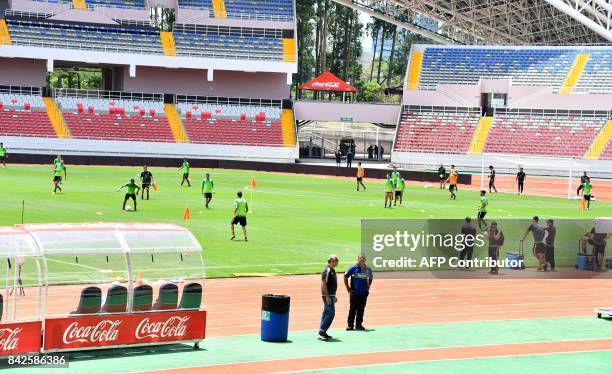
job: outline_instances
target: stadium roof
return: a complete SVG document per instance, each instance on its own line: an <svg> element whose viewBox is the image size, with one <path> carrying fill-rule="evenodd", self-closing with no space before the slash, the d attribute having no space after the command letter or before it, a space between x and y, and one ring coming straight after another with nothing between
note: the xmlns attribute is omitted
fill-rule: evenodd
<svg viewBox="0 0 612 374"><path fill-rule="evenodd" d="M561 45L612 44L612 0L333 0L338 3L356 9L444 44L500 44L523 45Z"/></svg>

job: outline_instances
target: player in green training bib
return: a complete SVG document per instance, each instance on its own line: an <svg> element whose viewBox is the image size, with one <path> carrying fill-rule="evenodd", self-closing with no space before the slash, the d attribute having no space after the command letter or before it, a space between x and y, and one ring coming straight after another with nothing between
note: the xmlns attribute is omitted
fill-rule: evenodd
<svg viewBox="0 0 612 374"><path fill-rule="evenodd" d="M247 201L242 198L242 192L238 190L237 194L237 198L234 202L234 214L231 223L231 236L230 240L235 240L235 232L234 227L237 223L241 225L245 242L248 241L246 228L247 222L246 216L249 210Z"/></svg>
<svg viewBox="0 0 612 374"><path fill-rule="evenodd" d="M398 172L396 167L394 165L393 170L393 171L391 174L391 178L393 182L393 187L394 191L396 190L397 186L398 179L400 178L400 173Z"/></svg>
<svg viewBox="0 0 612 374"><path fill-rule="evenodd" d="M592 195L591 196L592 187L593 187L589 179L581 186L583 186L582 191L583 189L583 197L586 202L586 209L590 211L590 203Z"/></svg>
<svg viewBox="0 0 612 374"><path fill-rule="evenodd" d="M398 204L397 203L398 197L400 205L402 205L403 199L403 195L405 188L405 182L404 178L400 177L397 181L397 183L395 191L395 195L394 206Z"/></svg>
<svg viewBox="0 0 612 374"><path fill-rule="evenodd" d="M214 181L210 178L210 174L206 173L204 178L202 182L201 191L203 194L205 202L205 208L209 208L209 205L212 199L212 198L214 191Z"/></svg>
<svg viewBox="0 0 612 374"><path fill-rule="evenodd" d="M480 204L478 208L478 225L479 229L482 229L482 225L484 225L484 229L486 230L487 229L487 225L484 219L487 213L488 200L486 196L486 191L481 189L480 194Z"/></svg>
<svg viewBox="0 0 612 374"><path fill-rule="evenodd" d="M393 198L394 184L392 179L389 174L386 175L385 188L385 208L387 208L387 201L389 205L389 209L391 207L393 202Z"/></svg>
<svg viewBox="0 0 612 374"><path fill-rule="evenodd" d="M122 209L126 211L126 206L127 200L131 198L133 200L134 206L134 211L138 210L137 209L137 195L140 189L140 187L136 184L134 179L132 178L129 183L127 183L123 185L119 188L118 187L117 192L124 188L127 188L127 192L124 198Z"/></svg>
<svg viewBox="0 0 612 374"><path fill-rule="evenodd" d="M5 148L4 147L3 143L0 143L0 163L1 161L3 165L6 169L6 164L7 152Z"/></svg>
<svg viewBox="0 0 612 374"><path fill-rule="evenodd" d="M62 182L62 175L66 181L67 179L67 172L66 167L63 163L63 161L59 161L61 162L55 164L54 167L53 172L54 176L53 179L54 189L53 193L57 193L58 189L61 193L63 189L59 186Z"/></svg>
<svg viewBox="0 0 612 374"><path fill-rule="evenodd" d="M182 165L178 169L178 170L182 170L183 173L181 185L182 187L184 183L187 182L188 187L192 187L191 186L189 179L190 166L188 161L186 160L188 159L184 159Z"/></svg>

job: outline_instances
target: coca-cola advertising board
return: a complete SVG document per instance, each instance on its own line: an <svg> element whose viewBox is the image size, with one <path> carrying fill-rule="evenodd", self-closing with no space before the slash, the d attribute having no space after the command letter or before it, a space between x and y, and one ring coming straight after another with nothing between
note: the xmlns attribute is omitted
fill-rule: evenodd
<svg viewBox="0 0 612 374"><path fill-rule="evenodd" d="M44 350L46 351L118 346L125 345L137 345L151 343L203 340L205 336L206 311L169 311L113 315L105 315L79 316L64 318L47 319L45 323L44 342Z"/></svg>
<svg viewBox="0 0 612 374"><path fill-rule="evenodd" d="M4 323L0 324L0 356L29 353L40 352L41 342L41 333L42 325L41 321L31 321L33 322L10 323Z"/></svg>

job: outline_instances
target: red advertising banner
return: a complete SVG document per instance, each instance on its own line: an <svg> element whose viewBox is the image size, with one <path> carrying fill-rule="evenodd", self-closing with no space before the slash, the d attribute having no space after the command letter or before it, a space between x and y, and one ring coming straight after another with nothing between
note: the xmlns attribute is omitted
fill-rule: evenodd
<svg viewBox="0 0 612 374"><path fill-rule="evenodd" d="M19 354L40 352L42 323L41 321L31 321L33 322L10 323L4 323L0 324L0 356Z"/></svg>
<svg viewBox="0 0 612 374"><path fill-rule="evenodd" d="M136 344L198 340L205 339L206 311L195 311L180 311L154 312L114 315L96 315L49 319L45 320L44 345L45 350L58 350L88 348Z"/></svg>

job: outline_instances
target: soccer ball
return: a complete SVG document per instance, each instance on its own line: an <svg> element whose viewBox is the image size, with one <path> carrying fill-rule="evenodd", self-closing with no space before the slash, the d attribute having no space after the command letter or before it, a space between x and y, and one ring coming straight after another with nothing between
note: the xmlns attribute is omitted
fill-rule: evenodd
<svg viewBox="0 0 612 374"><path fill-rule="evenodd" d="M131 211L132 209L130 205L126 205L125 208L126 211Z"/></svg>

